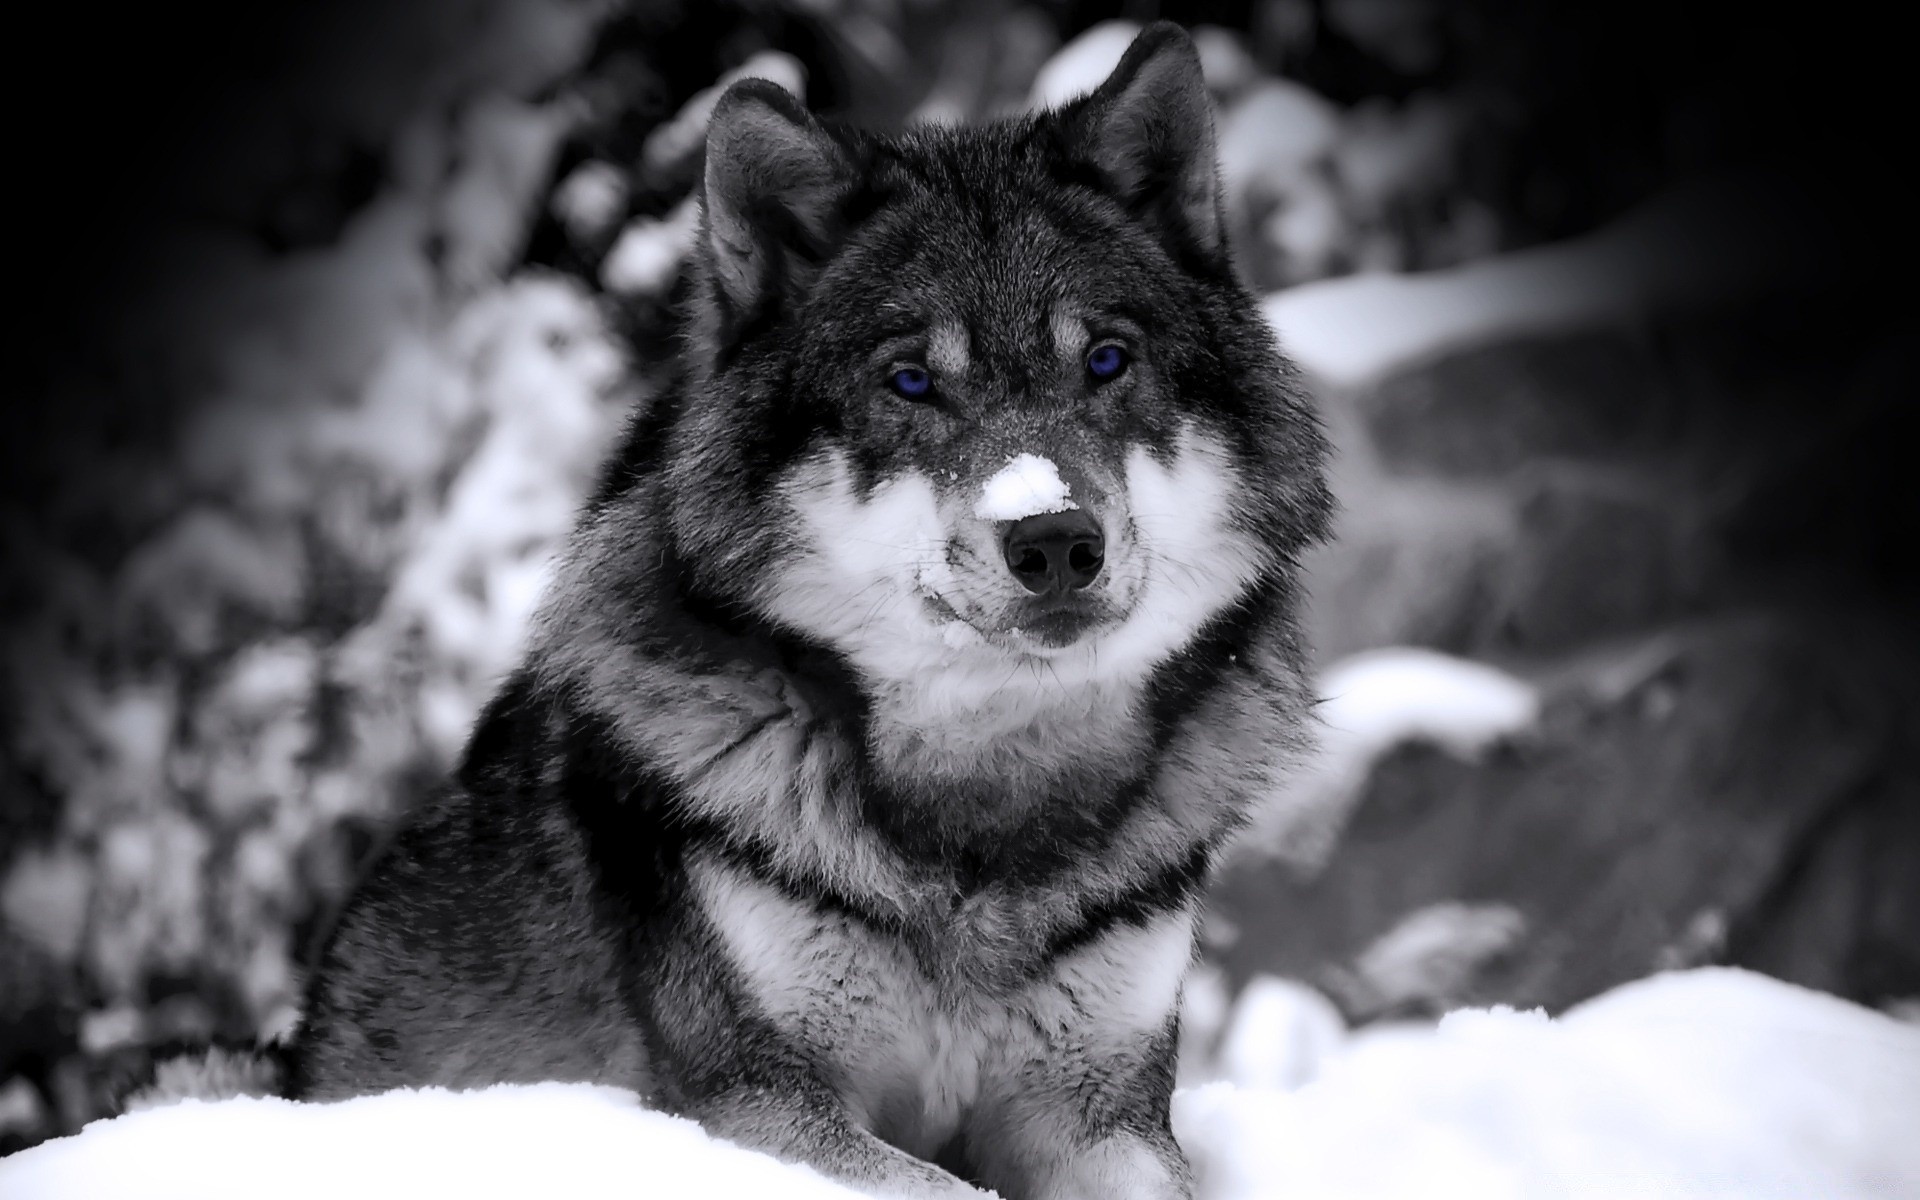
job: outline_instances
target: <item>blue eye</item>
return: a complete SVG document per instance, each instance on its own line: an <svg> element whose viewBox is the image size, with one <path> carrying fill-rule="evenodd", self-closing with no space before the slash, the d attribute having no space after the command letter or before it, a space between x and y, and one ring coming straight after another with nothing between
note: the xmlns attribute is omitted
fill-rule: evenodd
<svg viewBox="0 0 1920 1200"><path fill-rule="evenodd" d="M1124 349L1118 345L1107 344L1096 347L1087 357L1087 370L1097 379L1106 380L1118 376L1127 366L1128 358Z"/></svg>
<svg viewBox="0 0 1920 1200"><path fill-rule="evenodd" d="M893 372L889 379L889 386L900 396L910 399L924 398L931 391L931 378L926 370L916 367L904 367Z"/></svg>

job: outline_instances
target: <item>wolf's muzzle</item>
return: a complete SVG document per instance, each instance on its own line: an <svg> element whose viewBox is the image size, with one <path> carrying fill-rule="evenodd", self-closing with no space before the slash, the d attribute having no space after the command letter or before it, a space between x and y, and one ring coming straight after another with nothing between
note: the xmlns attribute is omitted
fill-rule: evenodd
<svg viewBox="0 0 1920 1200"><path fill-rule="evenodd" d="M1099 525L1085 511L1077 509L1028 517L1014 523L1004 536L1003 551L1010 571L1029 592L1055 598L1087 587L1096 579L1104 563L1104 538Z"/></svg>

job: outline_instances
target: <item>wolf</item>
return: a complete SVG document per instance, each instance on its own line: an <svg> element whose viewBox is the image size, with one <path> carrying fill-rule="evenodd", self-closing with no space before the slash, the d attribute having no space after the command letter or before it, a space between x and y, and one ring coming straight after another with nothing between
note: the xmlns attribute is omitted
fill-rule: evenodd
<svg viewBox="0 0 1920 1200"><path fill-rule="evenodd" d="M1145 28L1103 85L1062 107L974 127L917 127L891 136L823 124L777 85L748 79L726 90L711 115L687 316L674 382L636 413L561 558L521 663L484 710L453 778L413 813L336 920L285 1058L285 1095L325 1101L397 1087L574 1079L623 1086L726 1137L880 1195L1184 1198L1192 1176L1168 1125L1179 1007L1204 882L1224 843L1303 752L1311 700L1299 623L1299 556L1329 530L1324 438L1306 392L1233 268L1223 226L1209 97L1188 35L1165 22Z"/></svg>

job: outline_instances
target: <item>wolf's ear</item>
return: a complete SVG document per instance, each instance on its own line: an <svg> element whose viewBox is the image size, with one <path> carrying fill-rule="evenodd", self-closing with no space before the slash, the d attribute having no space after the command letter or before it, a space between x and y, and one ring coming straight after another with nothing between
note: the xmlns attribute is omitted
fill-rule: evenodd
<svg viewBox="0 0 1920 1200"><path fill-rule="evenodd" d="M1105 83L1067 111L1071 136L1108 183L1128 205L1178 229L1207 251L1223 249L1223 228L1211 102L1196 49L1186 32L1174 23L1161 20L1141 30Z"/></svg>
<svg viewBox="0 0 1920 1200"><path fill-rule="evenodd" d="M719 291L736 314L750 313L781 283L794 255L811 262L822 258L834 233L836 207L855 174L848 153L789 92L768 81L750 78L733 84L718 100L708 126L704 182L705 212L703 248Z"/></svg>

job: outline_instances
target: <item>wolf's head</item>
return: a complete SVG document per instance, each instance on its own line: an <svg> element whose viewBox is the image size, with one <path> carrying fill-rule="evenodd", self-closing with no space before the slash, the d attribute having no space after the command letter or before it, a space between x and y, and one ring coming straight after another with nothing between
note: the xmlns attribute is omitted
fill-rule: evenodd
<svg viewBox="0 0 1920 1200"><path fill-rule="evenodd" d="M913 771L960 772L1012 732L1058 726L1058 739L1102 736L1088 721L1130 719L1140 689L1212 623L1286 581L1296 552L1321 534L1328 515L1319 430L1251 297L1234 278L1222 230L1210 104L1192 43L1175 25L1146 29L1101 88L1059 109L974 129L923 128L892 138L826 128L775 85L745 80L724 93L710 123L687 398L663 451L674 541L704 588L840 653L851 663Z"/></svg>

